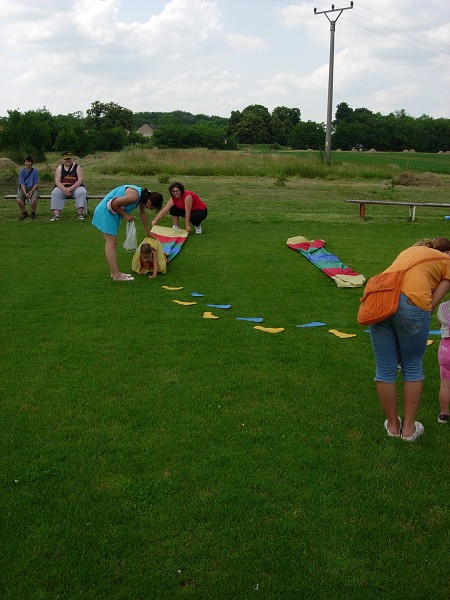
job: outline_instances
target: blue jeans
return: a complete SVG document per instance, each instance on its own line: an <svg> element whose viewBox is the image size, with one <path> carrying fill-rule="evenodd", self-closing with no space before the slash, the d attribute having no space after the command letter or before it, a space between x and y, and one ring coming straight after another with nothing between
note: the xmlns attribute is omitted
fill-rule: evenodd
<svg viewBox="0 0 450 600"><path fill-rule="evenodd" d="M387 319L369 327L370 335L376 361L376 370L375 381L387 383L395 383L397 375L397 364L401 363L403 381L418 381L424 379L422 360L426 350L430 324L431 312L427 312L413 304L408 303L408 298L401 293L398 307L396 313Z"/></svg>

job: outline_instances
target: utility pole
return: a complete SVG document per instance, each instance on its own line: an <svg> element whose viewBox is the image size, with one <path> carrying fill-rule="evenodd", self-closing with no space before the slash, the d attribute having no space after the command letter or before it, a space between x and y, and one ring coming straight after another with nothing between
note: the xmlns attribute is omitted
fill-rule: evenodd
<svg viewBox="0 0 450 600"><path fill-rule="evenodd" d="M314 14L324 14L330 23L330 46L329 69L328 96L327 114L326 137L325 147L326 153L326 162L329 166L331 162L331 132L332 114L333 92L334 55L334 48L335 26L336 22L344 10L353 9L353 1L351 1L349 7L335 9L334 3L331 6L331 10L319 11L314 7ZM337 16L333 21L328 15L329 13L333 13L338 12Z"/></svg>

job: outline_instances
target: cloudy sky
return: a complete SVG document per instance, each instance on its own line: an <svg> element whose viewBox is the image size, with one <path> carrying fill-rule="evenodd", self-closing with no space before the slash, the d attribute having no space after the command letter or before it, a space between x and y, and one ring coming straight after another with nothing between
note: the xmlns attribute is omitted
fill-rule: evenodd
<svg viewBox="0 0 450 600"><path fill-rule="evenodd" d="M241 110L251 104L261 104L271 110L277 106L299 107L303 121L326 122L330 44L330 19L334 21L340 13L314 14L314 7L318 12L331 10L331 3L309 0L287 1L273 0L16 0L1 0L0 46L0 116L6 116L8 110L28 111L45 107L54 115L86 111L94 101L114 102L135 112L181 110L193 113L229 117L232 110ZM335 45L333 111L338 103L347 102L351 108L364 107L384 115L403 108L411 116L450 117L450 12L448 0L355 0L353 8L342 12L335 24ZM334 3L335 8L349 7L351 2Z"/></svg>

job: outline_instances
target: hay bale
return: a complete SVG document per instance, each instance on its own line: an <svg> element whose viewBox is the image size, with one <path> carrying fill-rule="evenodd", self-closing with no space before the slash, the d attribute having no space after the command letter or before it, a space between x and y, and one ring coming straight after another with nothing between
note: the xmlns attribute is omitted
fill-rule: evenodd
<svg viewBox="0 0 450 600"><path fill-rule="evenodd" d="M441 187L442 183L439 177L432 173L427 172L421 173L404 172L396 176L394 180L394 184L399 185L406 186L429 187Z"/></svg>
<svg viewBox="0 0 450 600"><path fill-rule="evenodd" d="M403 153L409 153L409 150L405 149L404 148Z"/></svg>
<svg viewBox="0 0 450 600"><path fill-rule="evenodd" d="M377 151L373 148L372 148L368 151L371 153L375 153Z"/></svg>
<svg viewBox="0 0 450 600"><path fill-rule="evenodd" d="M7 158L0 158L0 169L16 169L18 168L16 164L11 160Z"/></svg>

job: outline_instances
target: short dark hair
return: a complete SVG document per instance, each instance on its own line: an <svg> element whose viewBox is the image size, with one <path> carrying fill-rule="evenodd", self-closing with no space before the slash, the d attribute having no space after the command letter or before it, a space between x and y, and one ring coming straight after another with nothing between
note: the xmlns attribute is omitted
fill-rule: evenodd
<svg viewBox="0 0 450 600"><path fill-rule="evenodd" d="M184 194L185 190L185 188L183 184L179 182L173 182L169 187L169 191L171 195L174 188L178 188L180 190L181 194Z"/></svg>
<svg viewBox="0 0 450 600"><path fill-rule="evenodd" d="M153 250L152 246L148 243L142 243L140 247L140 253L143 254L147 255L153 252Z"/></svg>
<svg viewBox="0 0 450 600"><path fill-rule="evenodd" d="M32 156L30 155L26 155L24 158L24 162L27 161L33 163L34 163L34 160Z"/></svg>

